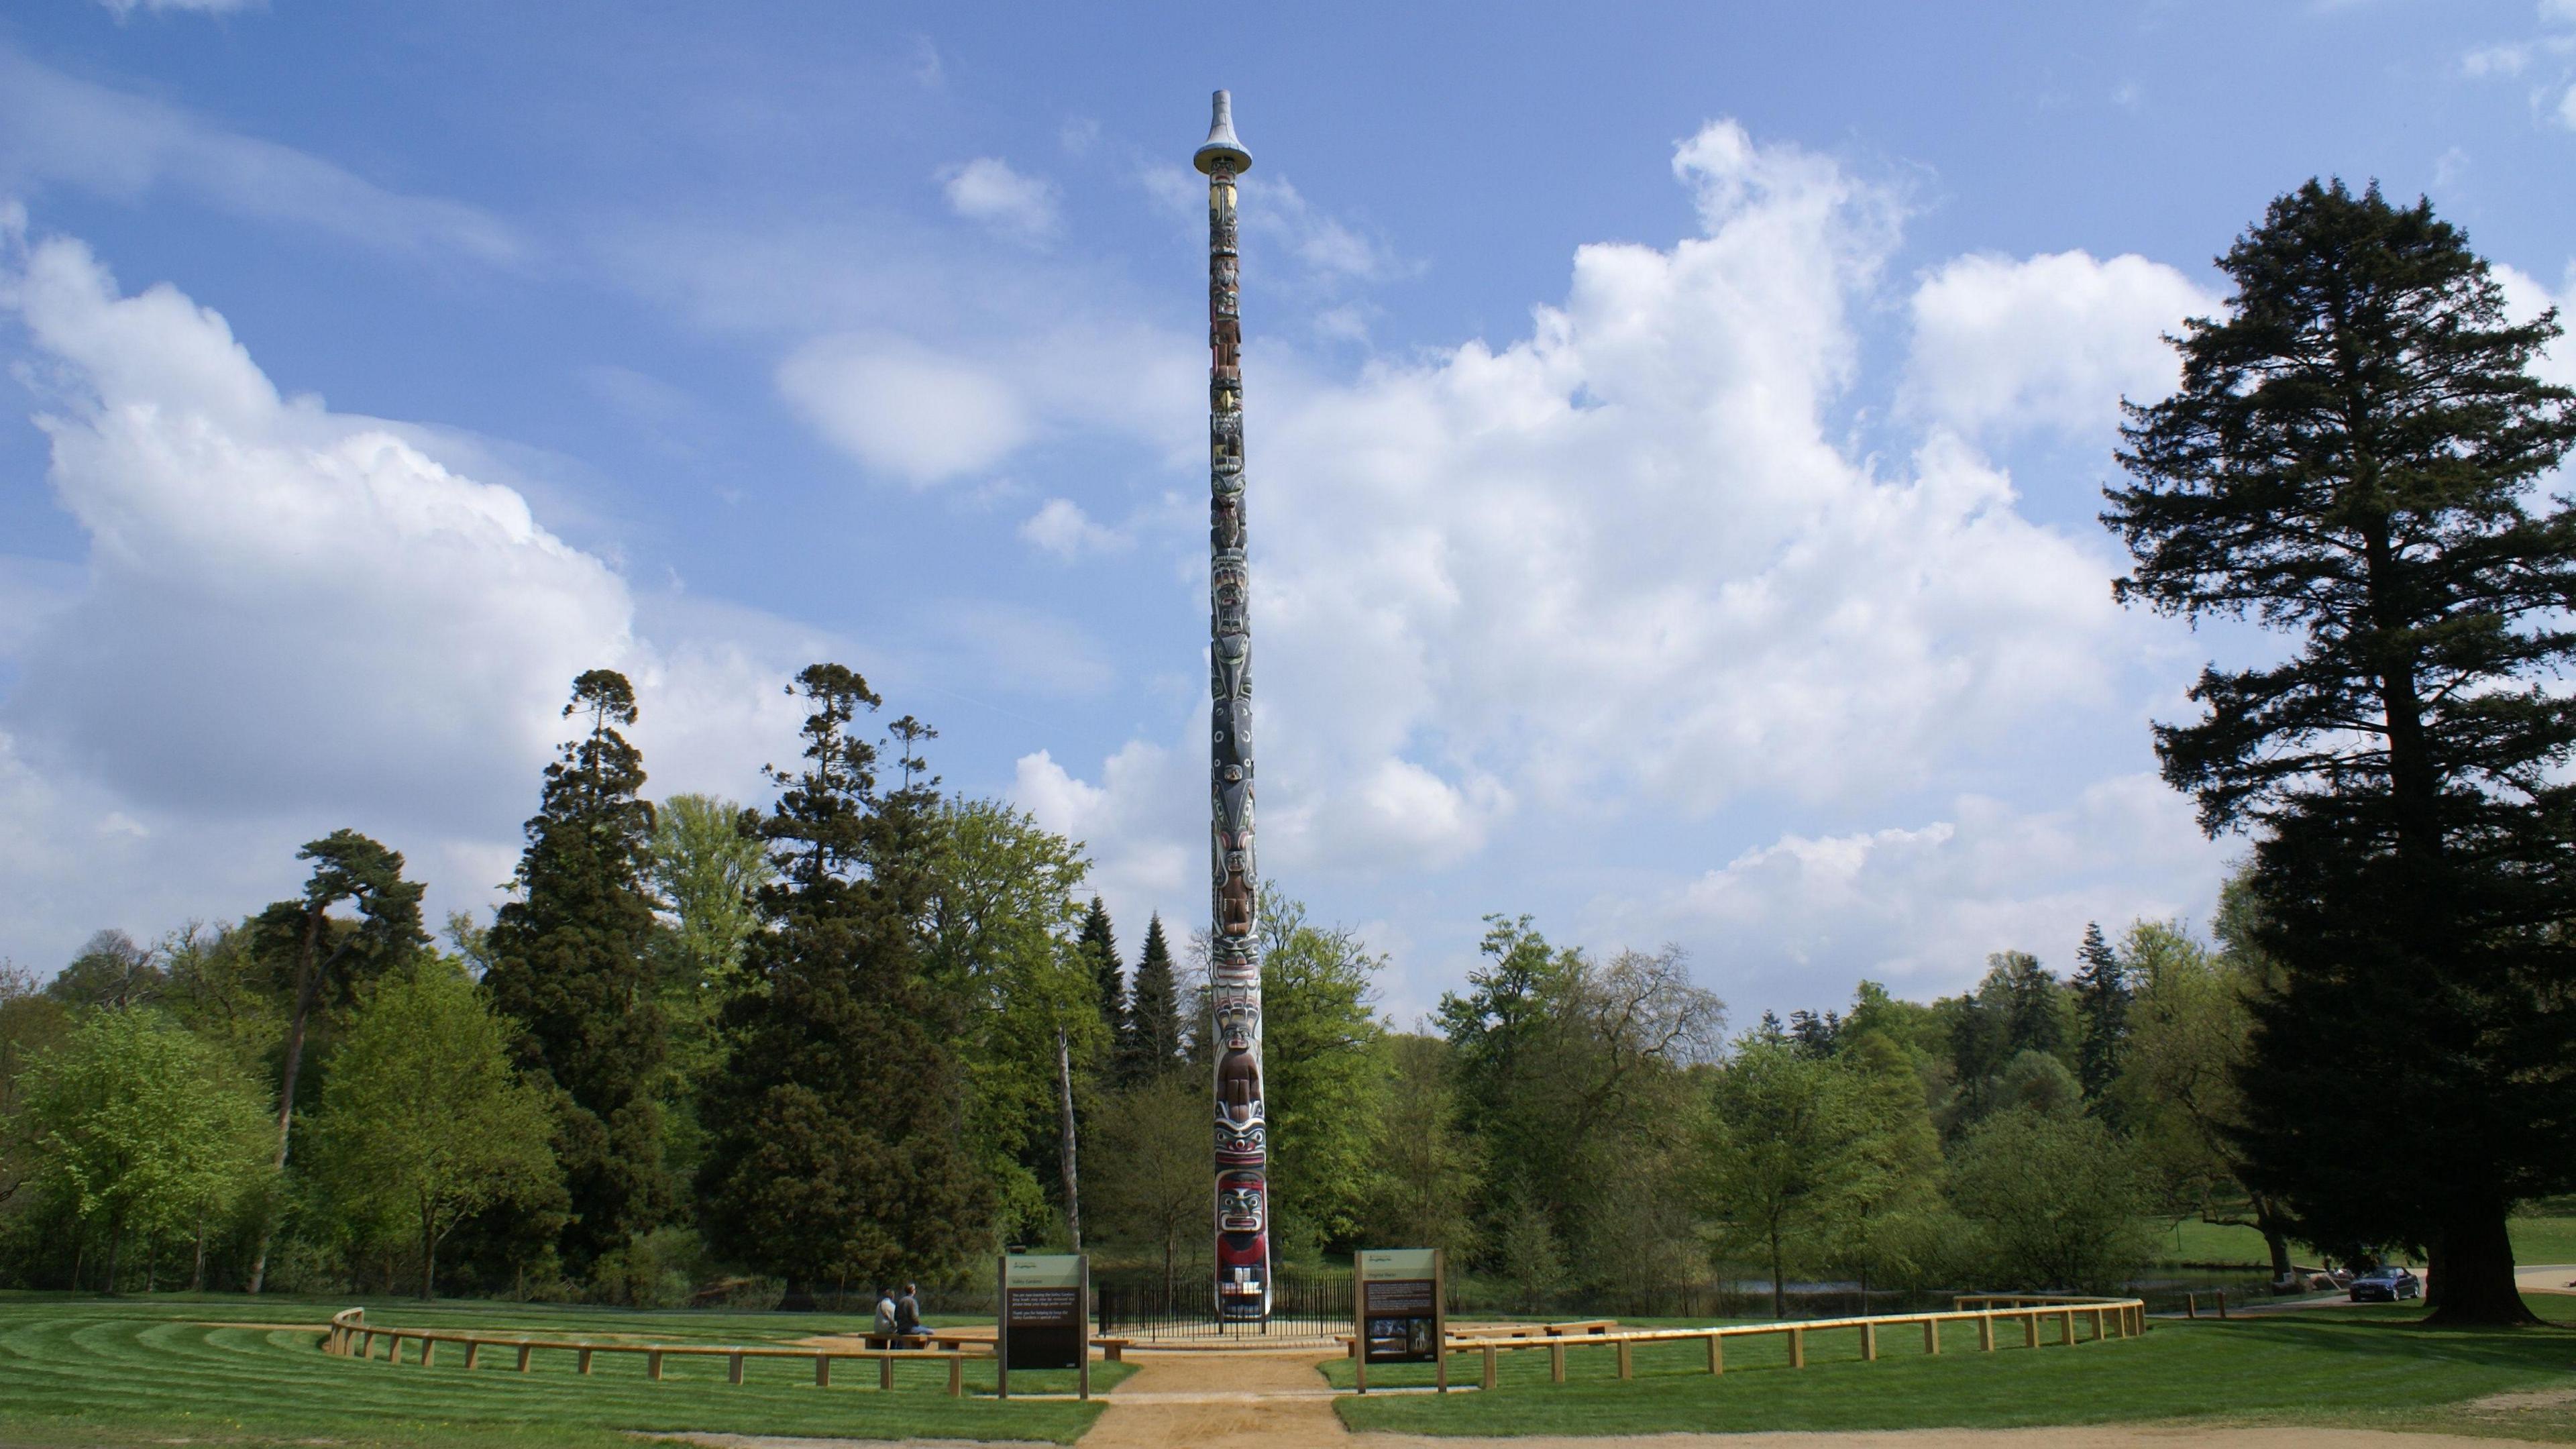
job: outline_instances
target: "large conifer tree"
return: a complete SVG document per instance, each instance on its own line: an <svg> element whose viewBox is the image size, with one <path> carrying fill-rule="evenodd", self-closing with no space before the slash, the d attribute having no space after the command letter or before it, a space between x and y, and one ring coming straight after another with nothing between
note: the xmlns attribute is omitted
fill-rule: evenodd
<svg viewBox="0 0 2576 1449"><path fill-rule="evenodd" d="M2563 770L2576 746L2576 710L2542 682L2576 660L2576 516L2532 493L2576 439L2570 392L2536 380L2529 365L2558 331L2553 315L2516 325L2486 264L2432 210L2313 181L2281 199L2219 262L2237 288L2225 317L2186 324L2181 389L2153 407L2132 407L2122 460L2134 482L2107 490L2106 523L2122 534L2137 562L2117 596L2187 618L2249 615L2296 641L2286 660L2241 670L2206 669L2193 692L2204 716L2155 732L2167 781L2196 795L2205 828L2254 830L2258 944L2281 975L2256 1002L2252 1061L2246 1070L2248 1185L2289 1205L2300 1237L2345 1249L2404 1244L2429 1251L2435 1316L2452 1321L2520 1321L2505 1217L2516 1200L2576 1186L2576 966L2567 932L2576 828Z"/></svg>
<svg viewBox="0 0 2576 1449"><path fill-rule="evenodd" d="M1154 1080L1181 1063L1184 1049L1179 990L1167 937L1157 913L1150 917L1148 932L1133 975L1127 1010L1126 1030L1120 1039L1118 1059L1121 1081L1132 1084Z"/></svg>
<svg viewBox="0 0 2576 1449"><path fill-rule="evenodd" d="M778 877L759 893L765 925L748 943L740 989L724 1010L732 1047L725 1068L700 1098L709 1147L698 1177L705 1229L718 1251L789 1279L791 1298L811 1280L863 1285L934 1273L989 1243L994 1190L962 1140L964 1090L948 1043L956 1036L955 999L926 981L913 930L927 906L938 799L912 748L927 732L906 719L895 727L905 744L905 786L879 794L876 748L850 731L859 714L881 703L858 674L840 665L815 664L797 677L809 710L801 771L770 770L782 794L761 825Z"/></svg>
<svg viewBox="0 0 2576 1449"><path fill-rule="evenodd" d="M1115 1040L1126 1034L1127 997L1125 976L1111 920L1100 897L1094 895L1076 937L1076 948L1092 971L1101 1018Z"/></svg>
<svg viewBox="0 0 2576 1449"><path fill-rule="evenodd" d="M2071 981L2080 1027L2077 1074L2087 1101L2100 1104L2119 1073L2121 1044L2127 1032L2127 1011L2134 993L2126 970L2105 939L2098 923L2088 923L2078 954L2080 964Z"/></svg>
<svg viewBox="0 0 2576 1449"><path fill-rule="evenodd" d="M545 771L540 810L525 826L528 841L514 881L515 898L501 906L486 941L492 962L484 980L495 1009L521 1026L517 1047L522 1064L558 1087L555 1153L564 1169L572 1216L561 1239L566 1267L579 1274L664 1218L674 1197L662 1166L661 1111L651 1092L666 1047L651 954L655 920L649 875L654 808L638 794L646 779L639 751L617 730L638 718L632 688L623 675L603 668L579 675L563 714L584 724Z"/></svg>

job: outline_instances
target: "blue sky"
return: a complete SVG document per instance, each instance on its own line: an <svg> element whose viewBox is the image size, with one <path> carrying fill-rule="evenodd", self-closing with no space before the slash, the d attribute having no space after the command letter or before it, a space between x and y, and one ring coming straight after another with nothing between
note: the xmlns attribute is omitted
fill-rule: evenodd
<svg viewBox="0 0 2576 1449"><path fill-rule="evenodd" d="M2064 964L2086 919L2205 915L2226 856L2155 779L2147 735L2204 660L2265 647L2112 609L2113 544L2094 523L2121 398L2171 385L2160 333L2220 296L2208 261L2279 192L2324 173L2432 196L2534 311L2576 292L2576 2L1911 6L1180 8L60 3L0 20L0 343L12 366L0 415L0 954L47 971L102 925L146 936L284 894L296 842L347 823L407 851L440 908L484 909L507 874L571 673L604 662L637 676L653 786L762 798L756 767L793 753L781 679L812 658L843 659L940 730L939 770L1087 841L1124 935L1204 916L1203 239L1192 151L1214 86L1232 87L1247 145L1245 301L1265 869L1389 954L1385 1006L1408 1022L1469 966L1485 912L1533 913L1550 936L1606 951L1676 942L1738 1013L1840 1003L1864 974L1918 997L1957 989L2008 946Z"/></svg>

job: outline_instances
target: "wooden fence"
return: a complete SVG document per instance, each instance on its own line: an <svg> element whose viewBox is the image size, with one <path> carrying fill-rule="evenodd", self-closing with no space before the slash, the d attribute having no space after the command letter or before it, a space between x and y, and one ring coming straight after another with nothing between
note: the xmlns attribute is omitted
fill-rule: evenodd
<svg viewBox="0 0 2576 1449"><path fill-rule="evenodd" d="M2146 1330L2144 1300L2134 1298L2014 1295L1973 1295L1956 1298L1951 1311L1698 1328L1615 1330L1597 1320L1560 1325L1533 1334L1526 1325L1481 1331L1471 1328L1450 1333L1445 1350L1449 1356L1481 1355L1481 1387L1495 1388L1500 1354L1544 1349L1549 1355L1551 1381L1564 1382L1567 1348L1609 1347L1616 1351L1618 1378L1632 1378L1632 1350L1636 1344L1704 1340L1709 1374L1723 1374L1725 1340L1785 1335L1790 1368L1805 1368L1808 1334L1856 1331L1863 1360L1877 1360L1882 1330L1920 1327L1924 1353L1939 1355L1944 1324L1975 1323L1981 1351L1996 1350L1999 1325L2021 1328L2024 1347L2041 1347L2043 1321L2053 1326L2058 1344L2071 1346L2082 1340L2078 1328L2089 1323L2090 1341L2137 1336Z"/></svg>
<svg viewBox="0 0 2576 1449"><path fill-rule="evenodd" d="M835 1361L874 1361L878 1367L878 1389L891 1391L898 1362L929 1362L944 1365L948 1396L962 1397L964 1359L992 1356L991 1344L967 1342L927 1349L823 1349L788 1347L605 1343L368 1326L362 1308L351 1308L332 1316L324 1352L340 1356L373 1359L378 1341L384 1340L388 1365L402 1363L405 1343L416 1345L414 1363L429 1368L441 1344L461 1347L463 1368L476 1369L484 1350L498 1350L515 1355L515 1371L529 1372L533 1355L539 1352L574 1354L578 1374L591 1374L595 1355L643 1355L649 1379L661 1381L665 1358L725 1358L728 1362L728 1383L743 1384L747 1360L788 1359L811 1362L815 1385L829 1388Z"/></svg>

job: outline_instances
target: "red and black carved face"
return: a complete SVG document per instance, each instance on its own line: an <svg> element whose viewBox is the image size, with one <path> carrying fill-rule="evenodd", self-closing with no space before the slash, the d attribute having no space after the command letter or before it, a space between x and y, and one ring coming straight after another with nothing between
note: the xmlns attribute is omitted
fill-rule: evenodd
<svg viewBox="0 0 2576 1449"><path fill-rule="evenodd" d="M1230 1234L1261 1234L1266 1225L1266 1185L1261 1173L1236 1171L1221 1174L1218 1179L1217 1219L1220 1232Z"/></svg>

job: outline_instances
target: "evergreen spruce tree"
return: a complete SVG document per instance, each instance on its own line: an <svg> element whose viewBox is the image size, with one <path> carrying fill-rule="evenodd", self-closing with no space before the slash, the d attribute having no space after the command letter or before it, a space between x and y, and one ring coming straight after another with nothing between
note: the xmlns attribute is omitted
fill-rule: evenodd
<svg viewBox="0 0 2576 1449"><path fill-rule="evenodd" d="M2248 1186L2288 1206L2297 1235L2329 1249L2405 1244L2429 1251L2434 1317L2449 1322L2524 1322L2505 1221L2515 1201L2576 1187L2576 886L2576 803L2564 771L2576 748L2576 707L2545 683L2576 660L2576 513L2531 496L2576 440L2576 394L2534 378L2530 365L2559 331L2554 314L2513 324L2490 268L2432 210L2313 181L2277 201L2219 262L2237 288L2225 317L2186 323L2181 388L2162 403L2131 409L2122 461L2134 482L2107 490L2106 524L2122 534L2137 563L2116 594L2181 618L2250 615L2295 641L2287 659L2242 671L2205 670L2193 692L2203 717L2156 730L2165 779L2197 796L2205 829L2254 831L2255 941L2276 975L2255 1001L2243 1134Z"/></svg>
<svg viewBox="0 0 2576 1449"><path fill-rule="evenodd" d="M2121 1045L2127 1032L2127 1012L2133 993L2128 973L2106 941L2097 923L2088 923L2078 957L2081 963L2072 980L2079 1023L2077 1075L2087 1102L2101 1102L2119 1073Z"/></svg>
<svg viewBox="0 0 2576 1449"><path fill-rule="evenodd" d="M1133 1085L1155 1080L1181 1064L1184 1052L1180 991L1167 938L1157 913L1150 917L1148 931L1133 978L1127 1013L1127 1030L1120 1039L1119 1066L1121 1081Z"/></svg>
<svg viewBox="0 0 2576 1449"><path fill-rule="evenodd" d="M1101 898L1094 895L1076 938L1076 949L1089 964L1093 974L1101 1016L1114 1041L1126 1034L1127 1006L1124 973L1112 925Z"/></svg>
<svg viewBox="0 0 2576 1449"><path fill-rule="evenodd" d="M963 1141L964 1081L948 1043L957 1037L956 1000L926 980L913 931L928 903L938 800L913 748L928 730L900 720L905 785L880 795L876 748L850 731L860 712L881 704L858 673L822 663L800 673L795 687L808 703L803 769L768 771L782 793L760 828L777 875L758 895L766 926L749 939L738 989L723 1011L733 1050L699 1102L709 1141L698 1176L704 1231L718 1252L789 1280L791 1301L812 1281L867 1284L935 1274L990 1244L995 1191Z"/></svg>
<svg viewBox="0 0 2576 1449"><path fill-rule="evenodd" d="M652 953L656 923L649 877L654 808L638 794L646 779L639 751L617 731L637 718L632 687L623 675L603 668L579 675L563 715L585 723L546 769L539 813L525 825L528 841L513 884L517 896L499 909L485 944L493 961L483 981L496 1010L521 1028L515 1049L522 1067L557 1088L555 1153L564 1170L572 1215L560 1243L565 1266L579 1275L664 1219L674 1196L663 1169L661 1108L651 1093L666 1048Z"/></svg>

